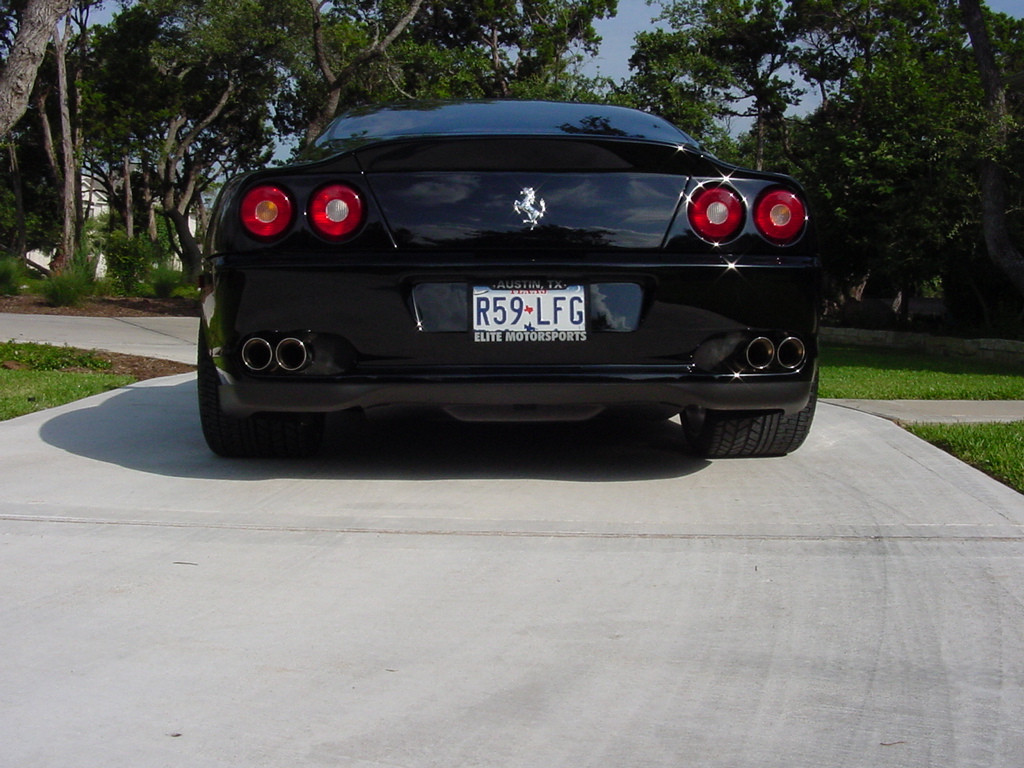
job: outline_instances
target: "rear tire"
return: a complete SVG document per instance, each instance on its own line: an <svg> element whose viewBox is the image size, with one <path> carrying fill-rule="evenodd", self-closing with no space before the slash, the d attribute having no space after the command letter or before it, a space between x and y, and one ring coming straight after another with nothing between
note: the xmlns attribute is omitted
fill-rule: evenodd
<svg viewBox="0 0 1024 768"><path fill-rule="evenodd" d="M789 416L779 412L761 413L716 411L707 411L700 420L688 418L686 413L681 416L685 434L693 449L701 456L707 458L730 458L780 456L796 450L804 441L809 433L815 410L817 395L817 381L815 380L808 404L798 412Z"/></svg>
<svg viewBox="0 0 1024 768"><path fill-rule="evenodd" d="M197 383L200 420L204 437L211 450L220 456L234 458L296 458L307 457L317 452L322 444L324 425L323 414L300 414L278 413L256 414L246 417L237 417L226 414L221 407L219 395L220 380L216 366L209 354L204 333L200 330L199 341Z"/></svg>

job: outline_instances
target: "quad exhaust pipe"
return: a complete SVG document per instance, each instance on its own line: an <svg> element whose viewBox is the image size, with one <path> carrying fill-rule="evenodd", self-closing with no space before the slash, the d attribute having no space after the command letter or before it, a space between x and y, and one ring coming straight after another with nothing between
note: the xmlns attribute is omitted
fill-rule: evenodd
<svg viewBox="0 0 1024 768"><path fill-rule="evenodd" d="M776 357L780 366L788 370L794 370L800 367L806 359L806 348L804 344L800 339L790 336L783 340L779 345L776 353Z"/></svg>
<svg viewBox="0 0 1024 768"><path fill-rule="evenodd" d="M288 336L279 340L275 344L261 336L253 336L246 340L241 349L241 359L246 369L254 373L264 373L276 368L289 374L301 371L310 365L313 359L313 349L307 342L294 336ZM795 370L801 367L808 357L805 344L797 337L787 336L777 345L767 336L759 336L748 342L744 352L745 360L750 369L757 371L766 371L774 364L786 370Z"/></svg>
<svg viewBox="0 0 1024 768"><path fill-rule="evenodd" d="M310 351L304 341L294 337L287 337L278 342L275 348L274 358L278 366L286 372L296 372L306 367L311 359Z"/></svg>
<svg viewBox="0 0 1024 768"><path fill-rule="evenodd" d="M766 337L761 336L754 339L747 345L746 352L746 360L749 366L756 370L765 370L770 366L775 358L776 351L773 342Z"/></svg>
<svg viewBox="0 0 1024 768"><path fill-rule="evenodd" d="M247 369L253 372L264 372L274 363L274 354L272 346L267 340L260 337L252 337L245 342L241 351L242 360Z"/></svg>
<svg viewBox="0 0 1024 768"><path fill-rule="evenodd" d="M256 373L266 372L275 367L285 372L292 373L304 370L312 361L312 348L301 339L289 336L282 339L273 344L264 337L255 336L248 339L243 345L241 351L241 360L248 371Z"/></svg>
<svg viewBox="0 0 1024 768"><path fill-rule="evenodd" d="M807 352L805 344L798 338L791 336L784 338L777 346L768 338L764 336L758 336L748 343L745 350L745 359L748 366L755 371L765 371L774 364L786 370L795 370L801 367L806 360Z"/></svg>

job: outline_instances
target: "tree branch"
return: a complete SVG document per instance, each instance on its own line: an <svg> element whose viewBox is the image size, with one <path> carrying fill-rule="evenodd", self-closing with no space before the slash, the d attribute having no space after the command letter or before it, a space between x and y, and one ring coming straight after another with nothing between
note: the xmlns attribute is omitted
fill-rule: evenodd
<svg viewBox="0 0 1024 768"><path fill-rule="evenodd" d="M23 115L27 107L38 69L57 21L68 12L73 0L30 0L23 14L12 50L0 74L0 138L4 137Z"/></svg>

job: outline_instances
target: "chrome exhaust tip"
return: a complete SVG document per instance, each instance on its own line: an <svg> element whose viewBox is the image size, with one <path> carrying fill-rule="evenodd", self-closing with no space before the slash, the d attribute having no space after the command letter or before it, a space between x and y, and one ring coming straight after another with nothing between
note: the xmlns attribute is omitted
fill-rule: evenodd
<svg viewBox="0 0 1024 768"><path fill-rule="evenodd" d="M777 360L782 367L788 370L794 370L800 367L806 359L806 348L803 342L799 339L795 337L788 337L779 344L777 352Z"/></svg>
<svg viewBox="0 0 1024 768"><path fill-rule="evenodd" d="M765 370L770 366L775 358L775 347L771 340L763 336L754 339L747 345L746 352L746 360L748 365L755 370Z"/></svg>
<svg viewBox="0 0 1024 768"><path fill-rule="evenodd" d="M274 354L278 367L287 372L294 372L302 370L311 362L311 351L303 341L294 337L287 337L278 342Z"/></svg>
<svg viewBox="0 0 1024 768"><path fill-rule="evenodd" d="M252 337L245 342L241 351L242 360L247 369L254 372L261 372L267 370L274 361L274 352L269 342L261 337Z"/></svg>

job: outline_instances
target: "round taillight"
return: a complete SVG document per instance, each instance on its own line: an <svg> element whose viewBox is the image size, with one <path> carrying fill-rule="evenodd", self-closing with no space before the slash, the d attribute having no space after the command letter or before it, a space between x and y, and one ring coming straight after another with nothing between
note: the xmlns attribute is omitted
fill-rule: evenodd
<svg viewBox="0 0 1024 768"><path fill-rule="evenodd" d="M357 191L343 184L330 184L319 189L312 197L309 207L310 220L315 232L326 238L336 240L346 237L359 227L364 217L364 207L362 199Z"/></svg>
<svg viewBox="0 0 1024 768"><path fill-rule="evenodd" d="M772 188L762 193L758 198L754 208L754 221L756 227L763 237L776 244L785 245L792 243L802 234L806 221L806 207L803 202L795 193L783 188Z"/></svg>
<svg viewBox="0 0 1024 768"><path fill-rule="evenodd" d="M691 226L698 235L705 239L716 243L725 241L737 234L743 224L744 214L744 206L738 195L727 187L715 186L700 189L691 196L688 208L688 216Z"/></svg>
<svg viewBox="0 0 1024 768"><path fill-rule="evenodd" d="M263 239L277 237L287 229L292 220L293 206L290 198L286 192L277 186L269 185L263 185L252 188L242 199L240 213L243 226L253 236Z"/></svg>

